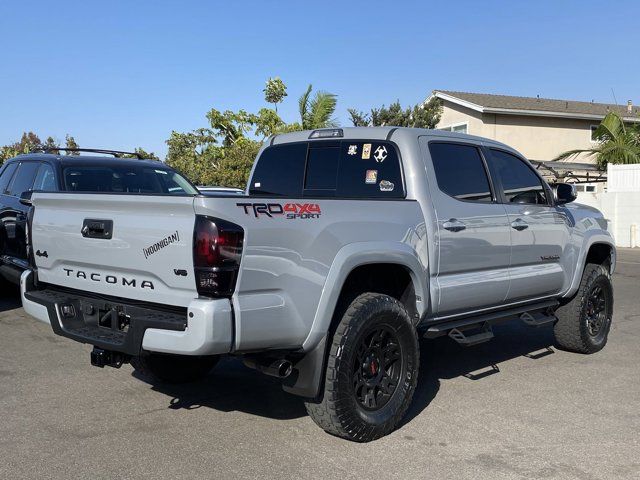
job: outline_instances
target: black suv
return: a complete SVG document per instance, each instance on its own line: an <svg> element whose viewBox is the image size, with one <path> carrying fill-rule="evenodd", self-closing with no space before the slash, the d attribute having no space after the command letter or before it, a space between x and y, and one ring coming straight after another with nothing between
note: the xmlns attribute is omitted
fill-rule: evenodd
<svg viewBox="0 0 640 480"><path fill-rule="evenodd" d="M25 231L29 206L28 198L31 191L45 191L49 192L64 191L77 192L180 195L186 193L195 195L199 191L184 177L160 161L140 158L122 158L123 152L107 150L77 149L79 151L114 155L114 157L102 156L66 155L47 153L35 153L20 155L6 161L0 168L0 281L7 281L14 284L19 284L21 274L29 265L27 254Z"/></svg>

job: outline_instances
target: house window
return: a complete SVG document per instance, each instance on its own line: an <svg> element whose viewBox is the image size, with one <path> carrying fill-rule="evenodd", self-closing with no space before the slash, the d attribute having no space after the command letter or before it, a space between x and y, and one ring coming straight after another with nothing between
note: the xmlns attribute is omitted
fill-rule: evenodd
<svg viewBox="0 0 640 480"><path fill-rule="evenodd" d="M596 193L596 185L594 184L578 184L574 186L576 186L576 190L577 192L581 192Z"/></svg>
<svg viewBox="0 0 640 480"><path fill-rule="evenodd" d="M440 130L453 132L456 133L464 133L464 134L468 133L468 121L463 123L454 124L440 128Z"/></svg>
<svg viewBox="0 0 640 480"><path fill-rule="evenodd" d="M598 142L597 137L596 139L595 133L599 125L591 125L590 128L590 138L591 142Z"/></svg>

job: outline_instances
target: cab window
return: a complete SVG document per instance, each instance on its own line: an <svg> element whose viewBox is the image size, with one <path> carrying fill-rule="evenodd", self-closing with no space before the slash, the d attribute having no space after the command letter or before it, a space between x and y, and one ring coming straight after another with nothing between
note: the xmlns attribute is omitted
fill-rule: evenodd
<svg viewBox="0 0 640 480"><path fill-rule="evenodd" d="M64 168L63 175L66 190L74 192L98 192L134 194L197 195L197 191L186 179L174 171L160 168L142 166L106 165L102 166L86 165L79 166L68 166Z"/></svg>
<svg viewBox="0 0 640 480"><path fill-rule="evenodd" d="M18 162L14 162L8 164L4 169L0 175L0 194L5 194L8 188L9 183L10 183L18 165Z"/></svg>
<svg viewBox="0 0 640 480"><path fill-rule="evenodd" d="M33 190L40 191L50 192L51 191L57 191L57 188L54 171L52 167L49 164L43 163L38 170L35 179L33 186Z"/></svg>
<svg viewBox="0 0 640 480"><path fill-rule="evenodd" d="M454 198L461 201L486 202L492 202L492 195L488 177L483 159L477 147L469 145L449 143L431 142L429 148L438 186L441 191Z"/></svg>
<svg viewBox="0 0 640 480"><path fill-rule="evenodd" d="M265 149L259 158L250 185L250 195L317 198L325 197L336 198L401 198L405 196L399 155L396 146L390 142L370 140L328 140L324 141L304 142L272 146Z"/></svg>
<svg viewBox="0 0 640 480"><path fill-rule="evenodd" d="M336 195L343 198L363 198L396 199L405 197L400 156L395 144L390 142L373 140L343 140L340 149L341 159L337 180Z"/></svg>
<svg viewBox="0 0 640 480"><path fill-rule="evenodd" d="M259 157L248 189L251 195L281 197L300 197L302 193L302 188L307 150L307 144L301 142L267 147Z"/></svg>
<svg viewBox="0 0 640 480"><path fill-rule="evenodd" d="M23 193L32 190L35 175L40 165L40 162L21 162L9 187L9 194L18 197Z"/></svg>

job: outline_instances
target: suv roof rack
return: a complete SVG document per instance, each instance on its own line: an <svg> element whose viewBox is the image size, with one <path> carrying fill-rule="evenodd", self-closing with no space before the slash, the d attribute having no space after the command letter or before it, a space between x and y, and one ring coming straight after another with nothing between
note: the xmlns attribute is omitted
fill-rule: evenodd
<svg viewBox="0 0 640 480"><path fill-rule="evenodd" d="M123 155L132 155L140 159L146 158L141 154L137 152L131 152L103 149L79 148L52 147L47 147L42 149L43 152L48 153L56 152L62 150L68 152L85 152L107 154L113 155L116 158L122 158Z"/></svg>

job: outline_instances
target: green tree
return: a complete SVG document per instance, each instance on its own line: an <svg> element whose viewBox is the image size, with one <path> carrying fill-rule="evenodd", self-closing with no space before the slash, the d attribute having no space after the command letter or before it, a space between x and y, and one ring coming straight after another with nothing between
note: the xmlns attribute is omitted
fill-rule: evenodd
<svg viewBox="0 0 640 480"><path fill-rule="evenodd" d="M640 163L640 127L636 125L626 125L621 117L614 112L610 112L604 118L595 131L594 135L598 142L597 146L587 149L575 149L564 152L559 155L553 160L562 160L573 157L583 153L589 156L595 157L598 168L602 170L606 169L607 163L618 164L627 164Z"/></svg>
<svg viewBox="0 0 640 480"><path fill-rule="evenodd" d="M29 131L23 133L19 141L13 143L0 148L0 165L5 161L18 155L41 150L46 146L34 132ZM50 136L47 141L53 144L53 140Z"/></svg>
<svg viewBox="0 0 640 480"><path fill-rule="evenodd" d="M299 99L300 129L304 130L324 128L337 126L338 124L336 120L332 118L335 112L337 101L337 95L322 91L318 91L312 99L311 95L313 86L310 84L307 89ZM292 131L296 129L297 125L293 125Z"/></svg>
<svg viewBox="0 0 640 480"><path fill-rule="evenodd" d="M351 121L354 126L390 126L420 128L432 129L436 127L442 112L442 106L439 99L433 98L429 102L405 108L402 107L399 101L394 102L388 107L372 108L369 114L355 109L348 109Z"/></svg>
<svg viewBox="0 0 640 480"><path fill-rule="evenodd" d="M74 137L67 134L65 137L65 147L68 148L75 149L79 148L79 146L76 142ZM73 155L75 156L80 155L80 152L74 151L70 151L66 152L68 155Z"/></svg>
<svg viewBox="0 0 640 480"><path fill-rule="evenodd" d="M42 146L41 148L47 152L55 155L59 155L60 151L58 150L59 146L55 140L54 141L53 137L49 136L45 141Z"/></svg>
<svg viewBox="0 0 640 480"><path fill-rule="evenodd" d="M212 168L205 173L205 184L226 186L239 188L243 188L246 186L251 169L262 143L245 138L241 138L232 146L221 151L219 159Z"/></svg>
<svg viewBox="0 0 640 480"><path fill-rule="evenodd" d="M318 92L312 97L312 85L306 91L299 100L300 122L288 123L282 119L274 108L262 108L256 113L251 113L244 110L223 112L212 108L206 115L208 126L184 133L173 131L167 141L168 151L166 163L181 172L197 185L209 185L245 187L254 159L266 138L272 135L286 132L327 127L337 124L332 118L336 105L336 96L326 92ZM278 77L267 80L267 86L264 90L266 101L276 106L286 97L286 86Z"/></svg>
<svg viewBox="0 0 640 480"><path fill-rule="evenodd" d="M148 152L143 149L138 147L134 149L134 154L126 154L121 157L124 158L139 158L140 155L143 159L145 159L159 160L159 159L158 155L157 157L153 152Z"/></svg>
<svg viewBox="0 0 640 480"><path fill-rule="evenodd" d="M265 97L266 102L274 105L275 112L277 113L277 105L282 102L287 95L287 88L283 81L278 77L273 78L269 78L266 82L266 86L263 90Z"/></svg>
<svg viewBox="0 0 640 480"><path fill-rule="evenodd" d="M245 187L252 164L264 138L280 129L285 124L273 109L262 109L257 115L248 113L243 110L236 112L229 111L221 112L212 108L206 116L210 126L185 133L173 132L167 142L168 146L167 163L184 174L193 182L200 185L212 185ZM261 136L262 140L250 139L248 135Z"/></svg>

